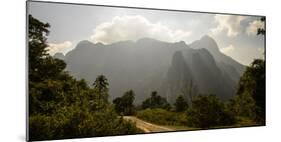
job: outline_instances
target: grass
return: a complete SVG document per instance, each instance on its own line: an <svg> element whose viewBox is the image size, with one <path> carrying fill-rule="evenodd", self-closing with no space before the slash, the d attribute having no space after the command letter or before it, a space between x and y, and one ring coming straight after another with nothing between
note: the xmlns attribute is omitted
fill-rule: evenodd
<svg viewBox="0 0 281 142"><path fill-rule="evenodd" d="M154 109L147 109L137 112L136 116L139 118L152 123L164 126L184 126L186 123L186 115L183 113L179 113L170 111L163 109L158 108Z"/></svg>
<svg viewBox="0 0 281 142"><path fill-rule="evenodd" d="M157 108L155 109L148 109L142 110L137 112L136 117L137 117L145 121L155 124L165 127L169 128L176 131L180 131L187 130L185 131L192 130L199 130L204 128L198 128L190 127L188 126L187 117L188 117L184 112L178 113L180 112L174 112L163 109ZM257 126L261 125L257 123L253 120L245 117L238 117L236 118L237 122L236 123L232 125L216 126L210 127L210 129L230 128L242 127L253 126Z"/></svg>

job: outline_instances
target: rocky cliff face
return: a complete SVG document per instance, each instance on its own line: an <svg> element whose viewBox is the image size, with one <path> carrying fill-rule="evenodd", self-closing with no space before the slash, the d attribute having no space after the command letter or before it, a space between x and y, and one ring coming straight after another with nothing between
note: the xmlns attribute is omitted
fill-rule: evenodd
<svg viewBox="0 0 281 142"><path fill-rule="evenodd" d="M131 41L124 41L115 43L108 45L104 45L100 43L94 44L88 41L82 41L77 44L76 48L66 54L64 59L67 64L67 70L73 75L78 78L84 78L91 84L99 74L104 74L109 80L110 95L112 99L120 96L126 91L131 89L135 91L136 95L136 103L139 103L149 96L152 91L158 91L160 95L167 97L169 102L174 102L175 98L182 93L186 95L191 92L195 94L206 94L212 93L217 95L222 99L226 100L234 94L235 86L244 69L242 65L220 52L215 41L211 38L206 36L188 45L183 42L169 43L147 38L141 39L135 42Z"/></svg>

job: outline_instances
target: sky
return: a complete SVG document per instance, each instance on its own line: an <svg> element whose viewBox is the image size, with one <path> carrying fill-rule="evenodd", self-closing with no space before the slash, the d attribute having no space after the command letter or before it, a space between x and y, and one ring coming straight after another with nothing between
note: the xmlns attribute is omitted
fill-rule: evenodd
<svg viewBox="0 0 281 142"><path fill-rule="evenodd" d="M65 54L75 48L76 44L82 40L88 40L94 43L100 42L104 44L109 44L120 41L129 40L135 41L141 38L147 37L169 42L185 41L188 45L193 41L200 39L203 35L208 35L215 39L219 47L220 51L242 64L249 65L255 59L260 58L264 58L264 36L256 36L256 29L264 26L259 17L255 16L229 15L220 14L172 11L156 10L140 9L113 7L107 7L88 5L79 5L56 3L28 2L28 13L43 22L47 22L51 25L50 29L50 33L48 37L49 53L52 55L58 52Z"/></svg>

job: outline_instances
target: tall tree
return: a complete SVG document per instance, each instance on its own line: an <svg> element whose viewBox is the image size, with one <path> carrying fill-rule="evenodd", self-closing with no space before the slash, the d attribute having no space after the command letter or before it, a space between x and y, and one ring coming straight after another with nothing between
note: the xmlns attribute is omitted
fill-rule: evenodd
<svg viewBox="0 0 281 142"><path fill-rule="evenodd" d="M107 102L108 94L108 83L105 76L99 76L94 85L94 89L90 88L84 80L77 80L64 71L66 64L61 60L52 58L47 52L47 36L49 24L41 22L30 15L29 18L29 66L29 141L41 140L60 139L79 137L102 136L106 135L129 134L136 133L138 130L135 125L125 121L117 116L115 112L109 104L104 103L97 112L90 109L91 105L90 101L97 102L93 96L98 96Z"/></svg>
<svg viewBox="0 0 281 142"><path fill-rule="evenodd" d="M260 123L263 124L265 123L265 100L266 96L265 91L265 60L263 59L255 59L251 64L250 66L246 68L246 70L242 76L239 81L238 87L237 94L231 102L233 112L240 116L246 116L252 118L253 118ZM264 35L266 34L265 27L265 17L261 17L260 21L263 23L263 26L258 28L257 31L257 35Z"/></svg>
<svg viewBox="0 0 281 142"><path fill-rule="evenodd" d="M32 81L36 81L41 80L41 75L39 72L40 67L44 59L42 59L46 56L48 56L47 49L47 41L46 43L47 37L45 37L49 34L49 30L47 29L51 26L47 23L44 23L36 19L31 15L29 15L29 25L28 38L29 36L28 44L29 50L28 48L29 60L29 80Z"/></svg>
<svg viewBox="0 0 281 142"><path fill-rule="evenodd" d="M258 116L256 118L259 122L264 123L265 117L265 60L259 59L255 59L251 65L252 66L247 67L246 70L240 79L238 89L237 94L241 96L241 95L245 95L250 94L251 96L254 100L257 106L255 110L257 114L256 116Z"/></svg>
<svg viewBox="0 0 281 142"><path fill-rule="evenodd" d="M103 75L99 75L96 79L94 83L93 84L95 91L96 89L97 96L97 100L107 103L108 103L108 96L109 98L108 90L109 90L108 86L109 84L107 78Z"/></svg>
<svg viewBox="0 0 281 142"><path fill-rule="evenodd" d="M109 103L108 100L109 96L108 91L109 90L108 86L109 84L107 78L103 75L99 75L96 79L94 83L92 84L93 86L93 91L90 99L90 105L92 110L101 110L106 107Z"/></svg>
<svg viewBox="0 0 281 142"><path fill-rule="evenodd" d="M178 112L180 112L184 111L188 108L188 104L185 100L183 96L179 95L181 96L178 96L174 105L175 106L175 110Z"/></svg>

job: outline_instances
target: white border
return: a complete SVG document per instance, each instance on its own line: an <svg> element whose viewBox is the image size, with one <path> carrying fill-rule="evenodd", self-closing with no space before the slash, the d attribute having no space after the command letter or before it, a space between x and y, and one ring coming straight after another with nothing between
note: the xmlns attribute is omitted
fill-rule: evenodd
<svg viewBox="0 0 281 142"><path fill-rule="evenodd" d="M266 56L267 60L266 64L267 68L266 76L267 80L267 127L242 128L228 129L170 133L154 134L127 136L122 136L95 138L64 140L60 141L83 141L117 142L121 141L128 142L173 142L171 141L180 142L187 141L196 142L207 141L226 142L253 141L257 142L272 141L277 141L280 139L281 125L281 112L279 108L281 103L280 84L281 79L280 76L281 71L280 68L281 63L280 60L281 49L280 44L281 31L280 4L275 0L257 0L253 1L237 0L183 0L174 0L172 1L158 0L72 0L59 0L60 2L83 3L107 5L154 8L167 9L189 10L196 11L216 12L244 14L263 15L267 16L267 49ZM1 91L0 96L0 109L1 114L0 121L0 141L25 141L25 84L26 80L25 75L25 57L26 53L25 48L25 0L7 0L1 2L0 8L1 24L0 37L1 41L0 48L0 59L1 63L0 74Z"/></svg>

